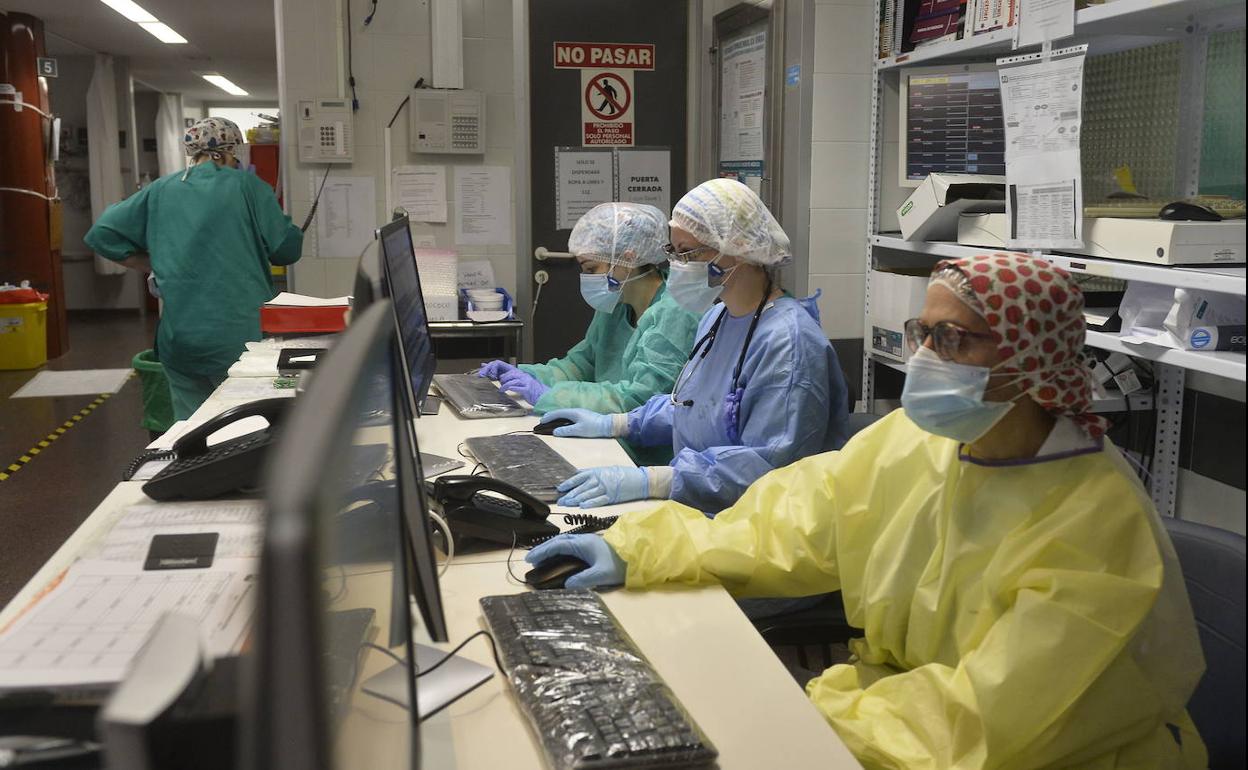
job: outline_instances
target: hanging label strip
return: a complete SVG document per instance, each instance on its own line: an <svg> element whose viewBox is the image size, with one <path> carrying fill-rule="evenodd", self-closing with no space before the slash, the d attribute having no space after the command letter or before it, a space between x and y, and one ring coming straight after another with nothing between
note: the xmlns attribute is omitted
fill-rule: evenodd
<svg viewBox="0 0 1248 770"><path fill-rule="evenodd" d="M1087 48L1086 44L1052 51L1050 55L1031 54L998 59L1006 144L1007 212L1010 225L1008 248L1082 248L1082 202L1080 144L1082 114L1083 70Z"/></svg>

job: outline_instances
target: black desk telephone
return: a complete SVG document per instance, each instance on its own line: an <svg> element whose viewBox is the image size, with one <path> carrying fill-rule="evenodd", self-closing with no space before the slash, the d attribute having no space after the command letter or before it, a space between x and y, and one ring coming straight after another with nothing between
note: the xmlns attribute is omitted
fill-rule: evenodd
<svg viewBox="0 0 1248 770"><path fill-rule="evenodd" d="M188 499L207 499L238 490L252 489L259 485L264 455L289 406L294 399L289 397L274 397L236 406L213 418L177 439L170 452L163 453L164 458L173 458L172 462L143 485L143 492L154 500ZM253 416L264 417L269 423L267 428L209 446L206 441L210 435L239 420ZM138 458L157 459L155 452ZM130 468L133 472L140 463L136 461Z"/></svg>
<svg viewBox="0 0 1248 770"><path fill-rule="evenodd" d="M432 500L439 505L455 537L474 538L510 547L511 545L528 546L559 533L558 527L546 519L550 514L549 506L517 488L499 480L484 476L458 475L443 475L427 483L427 490Z"/></svg>

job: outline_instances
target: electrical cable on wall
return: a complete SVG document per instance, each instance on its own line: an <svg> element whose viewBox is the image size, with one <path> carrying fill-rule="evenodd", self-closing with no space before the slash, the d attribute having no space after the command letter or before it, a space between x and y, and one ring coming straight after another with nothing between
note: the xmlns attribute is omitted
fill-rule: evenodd
<svg viewBox="0 0 1248 770"><path fill-rule="evenodd" d="M301 232L306 233L314 219L319 203L320 198L323 191L332 166L327 164L326 169L319 187L308 214L301 228Z"/></svg>
<svg viewBox="0 0 1248 770"><path fill-rule="evenodd" d="M396 108L391 118L387 124L386 128L392 128L402 110L410 101L410 93L399 104ZM416 81L412 89L420 89L424 87L425 79L422 77Z"/></svg>
<svg viewBox="0 0 1248 770"><path fill-rule="evenodd" d="M370 12L363 21L363 26L368 27L371 23L377 12L378 0L372 0Z"/></svg>
<svg viewBox="0 0 1248 770"><path fill-rule="evenodd" d="M352 111L356 113L359 109L359 102L356 91L356 82L353 70L353 55L352 40L353 32L351 20L351 4L350 0L346 0L345 4L346 10L347 55L348 77L348 83L351 93Z"/></svg>

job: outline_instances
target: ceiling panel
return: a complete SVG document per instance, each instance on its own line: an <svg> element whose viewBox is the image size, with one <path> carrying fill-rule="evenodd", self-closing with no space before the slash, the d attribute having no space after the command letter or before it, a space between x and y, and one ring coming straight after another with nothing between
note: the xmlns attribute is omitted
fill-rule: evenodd
<svg viewBox="0 0 1248 770"><path fill-rule="evenodd" d="M187 45L166 45L97 0L0 0L0 9L28 13L44 21L50 55L79 55L96 51L130 58L133 77L157 90L182 92L188 98L223 102L276 101L278 96L273 5L258 0L215 0L211 3L188 2L184 0L139 0L139 4L188 40ZM201 79L196 72L219 71L250 93L250 97L232 97Z"/></svg>

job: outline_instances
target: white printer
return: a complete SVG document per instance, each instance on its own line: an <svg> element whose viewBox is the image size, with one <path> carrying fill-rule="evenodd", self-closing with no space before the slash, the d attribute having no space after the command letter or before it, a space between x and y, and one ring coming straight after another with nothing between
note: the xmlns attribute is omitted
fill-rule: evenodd
<svg viewBox="0 0 1248 770"><path fill-rule="evenodd" d="M1245 241L1245 219L1217 221L1172 221L1153 219L1099 217L1084 219L1083 230L1084 249L1061 249L1065 253L1158 265L1211 264L1245 264ZM1005 248L1008 236L1007 215L1000 213L962 213L958 222L958 244L991 248Z"/></svg>

